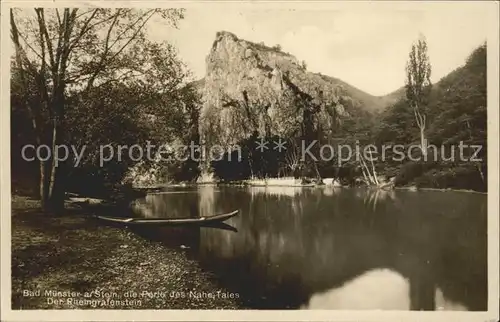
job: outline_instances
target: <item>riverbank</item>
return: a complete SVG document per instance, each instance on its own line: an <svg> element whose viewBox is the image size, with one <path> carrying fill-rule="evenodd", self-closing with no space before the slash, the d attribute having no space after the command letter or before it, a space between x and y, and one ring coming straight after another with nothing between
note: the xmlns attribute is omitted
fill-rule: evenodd
<svg viewBox="0 0 500 322"><path fill-rule="evenodd" d="M443 189L435 188L426 188L424 187L418 188L414 186L397 186L393 189L397 190L401 190L420 191L429 191L450 192L460 192L467 193L486 194L487 196L487 192L468 189L457 189L447 188Z"/></svg>
<svg viewBox="0 0 500 322"><path fill-rule="evenodd" d="M91 217L94 213L89 208L83 209L68 203L64 215L52 216L41 212L39 201L28 198L14 195L12 199L12 264L12 309L233 309L241 307L237 295L219 287L213 274L204 271L196 260L190 258L186 250L167 247L160 242L148 240L124 228L107 226Z"/></svg>
<svg viewBox="0 0 500 322"><path fill-rule="evenodd" d="M291 187L298 188L302 187L307 188L326 188L324 187L339 189L349 189L354 187L338 185L340 184L333 184L332 181L324 181L323 184L307 183L303 183L298 180L292 180L277 178L272 178L270 179L258 179L239 181L233 181L204 183L182 184L165 184L160 186L136 187L137 189L147 191L159 191L170 188L181 188L203 186L225 186L248 187ZM413 185L407 185L403 186L395 186L393 190L422 191L458 192L468 193L487 194L487 192L468 189L441 188L419 187ZM364 185L361 185L356 188L363 188L361 187L377 189L378 188Z"/></svg>

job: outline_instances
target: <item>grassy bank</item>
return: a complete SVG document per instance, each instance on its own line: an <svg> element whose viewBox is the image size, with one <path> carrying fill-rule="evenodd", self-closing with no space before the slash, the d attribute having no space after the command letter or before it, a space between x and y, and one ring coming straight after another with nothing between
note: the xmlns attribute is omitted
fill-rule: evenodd
<svg viewBox="0 0 500 322"><path fill-rule="evenodd" d="M238 308L240 304L236 294L231 294L218 286L214 276L202 269L196 260L190 258L184 249L167 247L161 242L148 240L124 228L108 226L90 217L91 211L68 205L65 214L56 217L41 213L38 201L24 197L13 196L12 209L12 309L19 309L211 309ZM69 294L48 294L52 292L74 292L69 297L63 296Z"/></svg>

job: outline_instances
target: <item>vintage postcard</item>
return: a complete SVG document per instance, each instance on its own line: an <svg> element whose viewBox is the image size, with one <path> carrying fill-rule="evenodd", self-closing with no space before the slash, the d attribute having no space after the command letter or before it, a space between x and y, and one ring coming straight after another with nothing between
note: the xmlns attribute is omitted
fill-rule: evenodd
<svg viewBox="0 0 500 322"><path fill-rule="evenodd" d="M1 193L1 319L7 321L165 320L332 321L498 321L499 297L499 177L499 2L357 1L7 1L1 4Z"/></svg>

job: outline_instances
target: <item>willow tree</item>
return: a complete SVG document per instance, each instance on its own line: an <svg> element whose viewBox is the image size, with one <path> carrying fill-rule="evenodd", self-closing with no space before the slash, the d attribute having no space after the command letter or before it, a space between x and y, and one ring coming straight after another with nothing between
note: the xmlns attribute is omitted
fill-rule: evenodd
<svg viewBox="0 0 500 322"><path fill-rule="evenodd" d="M127 8L110 9L100 8L76 8L50 9L36 8L32 10L11 9L10 13L11 35L15 51L14 68L19 76L22 89L22 96L26 97L24 104L29 113L37 144L48 144L54 152L56 145L63 144L65 118L69 91L77 91L83 96L97 86L133 76L136 71L131 67L141 54L141 49L147 41L147 24L157 17L171 26L176 26L178 21L183 18L183 9L146 9L142 10ZM40 160L40 176L39 185L40 197L44 210L55 211L62 209L64 197L64 167L58 166L54 157L45 161ZM37 99L26 99L34 94Z"/></svg>
<svg viewBox="0 0 500 322"><path fill-rule="evenodd" d="M413 111L416 122L420 132L420 145L422 153L425 159L427 156L426 119L426 115L425 111L432 86L430 79L431 73L431 65L429 60L427 43L425 39L422 35L414 45L413 43L406 66L406 98L408 103Z"/></svg>

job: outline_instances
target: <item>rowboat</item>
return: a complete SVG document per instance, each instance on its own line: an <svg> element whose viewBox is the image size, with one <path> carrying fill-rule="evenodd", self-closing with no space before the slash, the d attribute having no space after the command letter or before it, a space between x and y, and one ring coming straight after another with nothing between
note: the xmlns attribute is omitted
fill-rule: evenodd
<svg viewBox="0 0 500 322"><path fill-rule="evenodd" d="M216 216L193 218L148 218L150 219L142 218L130 218L102 216L96 216L97 218L108 221L113 222L120 223L128 225L205 225L217 223L220 223L224 221L237 215L240 211L236 210L230 213L215 215Z"/></svg>

